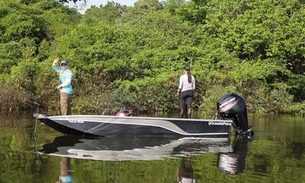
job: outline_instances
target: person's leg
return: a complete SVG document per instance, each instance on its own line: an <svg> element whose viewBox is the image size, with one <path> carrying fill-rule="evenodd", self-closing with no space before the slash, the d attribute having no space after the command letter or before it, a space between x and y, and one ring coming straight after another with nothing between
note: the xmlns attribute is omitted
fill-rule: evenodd
<svg viewBox="0 0 305 183"><path fill-rule="evenodd" d="M186 100L185 100L183 113L183 117L187 118L187 107Z"/></svg>
<svg viewBox="0 0 305 183"><path fill-rule="evenodd" d="M191 114L192 110L191 112L192 108L192 101L193 97L188 97L186 101L187 107L187 117L190 118L191 118Z"/></svg>
<svg viewBox="0 0 305 183"><path fill-rule="evenodd" d="M68 96L68 100L67 101L68 105L67 110L67 115L71 115L72 113L71 103L72 97L69 93Z"/></svg>
<svg viewBox="0 0 305 183"><path fill-rule="evenodd" d="M183 118L184 114L184 110L182 109L180 109L180 118Z"/></svg>
<svg viewBox="0 0 305 183"><path fill-rule="evenodd" d="M190 119L191 117L191 108L188 109L187 117Z"/></svg>
<svg viewBox="0 0 305 183"><path fill-rule="evenodd" d="M60 97L61 113L63 115L68 115L68 109L69 103L68 105L69 99L68 99L69 97L67 93L60 92L62 93L60 93Z"/></svg>
<svg viewBox="0 0 305 183"><path fill-rule="evenodd" d="M181 157L180 160L180 167L184 168L185 166L185 157Z"/></svg>
<svg viewBox="0 0 305 183"><path fill-rule="evenodd" d="M189 168L192 168L192 155L190 154L187 158L187 162L186 166Z"/></svg>
<svg viewBox="0 0 305 183"><path fill-rule="evenodd" d="M184 110L185 108L185 101L186 103L185 96L184 98L183 91L180 95L180 118L183 118L184 114L186 111Z"/></svg>

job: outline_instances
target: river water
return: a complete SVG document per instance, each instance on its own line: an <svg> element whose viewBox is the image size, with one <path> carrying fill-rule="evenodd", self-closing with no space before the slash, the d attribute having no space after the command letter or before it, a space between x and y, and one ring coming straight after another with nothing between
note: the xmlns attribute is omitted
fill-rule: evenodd
<svg viewBox="0 0 305 183"><path fill-rule="evenodd" d="M212 139L188 138L177 139L169 138L101 138L67 137L34 120L32 114L14 115L2 115L0 117L0 183L55 183L60 179L67 182L71 180L75 183L174 183L179 181L184 182L205 183L236 182L245 183L264 182L268 183L287 182L305 182L305 122L304 117L280 115L258 116L249 116L249 124L254 126L254 136L250 138L240 138L233 136L228 138Z"/></svg>

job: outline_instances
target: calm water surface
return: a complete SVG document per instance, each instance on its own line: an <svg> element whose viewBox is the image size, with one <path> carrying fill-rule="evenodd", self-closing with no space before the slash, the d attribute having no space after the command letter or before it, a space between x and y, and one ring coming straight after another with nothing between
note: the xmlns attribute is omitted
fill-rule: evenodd
<svg viewBox="0 0 305 183"><path fill-rule="evenodd" d="M255 135L252 139L231 137L223 139L214 139L186 138L182 139L168 138L97 138L67 137L39 123L36 128L31 114L23 115L0 115L0 122L0 183L55 183L61 176L67 183L72 178L74 183L164 183L191 182L200 183L213 182L217 183L224 182L261 182L273 183L282 182L305 182L305 122L303 117L274 115L266 116L249 116L249 123L254 126ZM34 134L35 128L38 133Z"/></svg>

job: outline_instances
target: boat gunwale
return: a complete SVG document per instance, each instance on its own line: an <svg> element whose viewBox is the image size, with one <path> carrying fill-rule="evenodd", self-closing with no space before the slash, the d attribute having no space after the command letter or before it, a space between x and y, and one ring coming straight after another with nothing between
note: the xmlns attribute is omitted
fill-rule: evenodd
<svg viewBox="0 0 305 183"><path fill-rule="evenodd" d="M208 122L212 121L219 122L228 122L232 123L233 121L229 119L210 119L192 118L178 118L160 117L152 117L134 116L120 116L102 115L64 115L60 115L56 116L38 116L37 119L50 118L48 119L55 118L62 118L66 119L71 118L69 119L80 118L84 119L89 118L94 118L92 119L100 118L119 119L134 119L159 120L166 120L185 121L189 121Z"/></svg>

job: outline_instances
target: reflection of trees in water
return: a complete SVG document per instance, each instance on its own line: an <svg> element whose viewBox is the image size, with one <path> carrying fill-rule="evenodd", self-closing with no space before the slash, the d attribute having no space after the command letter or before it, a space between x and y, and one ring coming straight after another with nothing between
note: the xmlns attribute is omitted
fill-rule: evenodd
<svg viewBox="0 0 305 183"><path fill-rule="evenodd" d="M73 183L73 181L71 173L71 169L70 165L71 159L68 157L61 157L60 166L60 173L59 180L55 182L58 183Z"/></svg>
<svg viewBox="0 0 305 183"><path fill-rule="evenodd" d="M191 155L187 157L181 157L180 161L180 165L178 169L178 183L195 183L195 181L193 175L194 175L193 170L192 161L192 157Z"/></svg>

